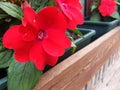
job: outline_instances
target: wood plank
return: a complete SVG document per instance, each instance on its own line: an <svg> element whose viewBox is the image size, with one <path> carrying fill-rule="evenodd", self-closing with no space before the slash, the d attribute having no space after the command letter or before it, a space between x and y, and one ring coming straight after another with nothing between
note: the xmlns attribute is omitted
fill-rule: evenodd
<svg viewBox="0 0 120 90"><path fill-rule="evenodd" d="M103 78L103 82L98 81L97 85L91 88L91 90L120 90L120 86L119 88L120 84L120 71L119 73L120 67L120 48L117 50L118 51L113 54L111 60L112 58L113 62L110 66L106 68L104 73L102 74L104 74Z"/></svg>
<svg viewBox="0 0 120 90"><path fill-rule="evenodd" d="M35 90L82 90L82 89L87 82L92 78L92 76L96 74L96 73L100 68L106 61L115 50L120 46L120 41L119 43L120 37L120 27L117 27L108 33L104 35L100 38L98 39L94 42L82 49L59 64L54 67L50 70L42 75L38 83L34 89Z"/></svg>
<svg viewBox="0 0 120 90"><path fill-rule="evenodd" d="M103 64L101 68L92 78L85 86L86 86L88 87L84 90L119 90L120 88L119 89L120 81L120 73L118 72L120 69L120 48L119 48L116 50L117 51L112 54L104 65ZM97 78L95 77L98 76Z"/></svg>

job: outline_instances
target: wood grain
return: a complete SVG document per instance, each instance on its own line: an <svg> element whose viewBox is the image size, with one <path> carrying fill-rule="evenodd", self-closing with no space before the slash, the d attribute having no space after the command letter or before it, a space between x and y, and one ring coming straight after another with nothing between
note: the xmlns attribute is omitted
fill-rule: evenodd
<svg viewBox="0 0 120 90"><path fill-rule="evenodd" d="M120 67L120 48L118 48L109 58L105 64L103 65L102 66L99 70L91 79L85 86L85 88L84 86L85 90L120 90L120 86L119 88L120 83L120 79L119 75L120 77L120 71L119 73Z"/></svg>
<svg viewBox="0 0 120 90"><path fill-rule="evenodd" d="M119 73L120 67L120 47L112 56L109 60L112 60L112 63L108 66L106 62L105 66L106 66L104 73L103 71L103 76L102 76L103 78L102 83L99 79L96 84L97 85L95 85L90 89L93 90L120 90L120 86L119 88L120 84L120 71Z"/></svg>
<svg viewBox="0 0 120 90"><path fill-rule="evenodd" d="M86 84L96 73L106 61L110 56L120 45L120 27L116 27L116 28L112 30L108 33L104 35L103 36L92 43L84 48L78 51L78 52L64 60L64 61L57 65L47 72L43 74L40 78L40 79L38 83L35 87L34 90L82 90L82 89Z"/></svg>

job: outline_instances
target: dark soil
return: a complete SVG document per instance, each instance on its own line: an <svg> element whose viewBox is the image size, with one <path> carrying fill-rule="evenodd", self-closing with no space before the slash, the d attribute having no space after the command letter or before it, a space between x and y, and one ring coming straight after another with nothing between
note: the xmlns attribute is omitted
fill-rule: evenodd
<svg viewBox="0 0 120 90"><path fill-rule="evenodd" d="M0 69L0 79L6 76L7 76L7 72L6 69Z"/></svg>

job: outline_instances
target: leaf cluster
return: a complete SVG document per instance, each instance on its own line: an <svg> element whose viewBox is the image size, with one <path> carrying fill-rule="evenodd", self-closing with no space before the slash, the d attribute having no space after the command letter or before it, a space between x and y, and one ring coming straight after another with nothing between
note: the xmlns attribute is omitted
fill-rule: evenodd
<svg viewBox="0 0 120 90"><path fill-rule="evenodd" d="M17 0L12 0L15 2L13 3L9 2L6 1L8 0L2 0L0 2L0 68L6 68L4 69L8 70L8 79L7 77L8 85L8 90L32 90L36 84L39 79L39 78L42 73L41 71L37 70L33 63L31 62L23 63L19 63L15 61L13 53L13 50L9 49L7 49L3 46L2 42L2 38L3 34L7 31L9 27L20 23L22 18L23 18L23 12L20 6L14 3L16 3L17 3ZM7 1L11 1L9 0ZM40 0L36 0L38 1Z"/></svg>

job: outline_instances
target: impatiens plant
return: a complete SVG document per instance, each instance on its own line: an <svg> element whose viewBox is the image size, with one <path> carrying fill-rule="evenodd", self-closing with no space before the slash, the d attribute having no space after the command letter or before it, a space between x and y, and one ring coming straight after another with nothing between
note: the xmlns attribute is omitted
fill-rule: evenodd
<svg viewBox="0 0 120 90"><path fill-rule="evenodd" d="M22 0L10 0L10 2L6 1L4 2L0 2L0 25L2 25L0 29L0 68L8 68L8 89L11 90L32 90L37 82L40 76L46 65L54 66L57 62L60 56L62 56L65 52L65 50L71 46L71 42L69 38L66 33L68 29L72 30L76 29L77 24L82 24L84 19L82 14L81 11L82 7L79 1L80 0L54 0L50 1L44 0L40 0L41 1L40 5L41 5L45 2L48 2L42 6L39 6L38 2L37 5L32 3L35 1L30 0L29 1L29 2ZM3 26L5 23L5 27Z"/></svg>
<svg viewBox="0 0 120 90"><path fill-rule="evenodd" d="M76 27L76 25L81 24L83 24L83 20L84 22L83 18L84 20L82 13L81 14L82 7L80 3L78 3L78 0L55 0L57 4L57 5L63 13L65 15L67 23L67 27L70 29L75 29Z"/></svg>
<svg viewBox="0 0 120 90"><path fill-rule="evenodd" d="M36 66L39 70L43 70L46 64L50 65L52 66L56 64L58 57L64 54L65 50L65 48L69 48L70 46L70 41L66 35L65 36L66 27L66 23L63 14L55 7L50 6L43 9L39 12L36 14L32 8L28 7L27 6L24 10L24 16L22 20L22 24L14 26L13 26L8 30L6 32L3 37L3 44L6 48L13 49L15 58L18 62L25 62L30 61L34 62ZM51 15L48 15L48 13L51 13ZM63 24L60 24L61 23Z"/></svg>
<svg viewBox="0 0 120 90"><path fill-rule="evenodd" d="M109 16L115 12L116 10L116 4L115 0L101 0L100 5L98 8L98 9L102 16Z"/></svg>
<svg viewBox="0 0 120 90"><path fill-rule="evenodd" d="M117 10L116 1L114 0L94 0L91 8L91 13L90 20L95 21L100 21L101 19L107 21L105 20L109 20L108 16L109 17L114 18L114 19L118 19L119 17ZM106 18L108 19L103 19Z"/></svg>

